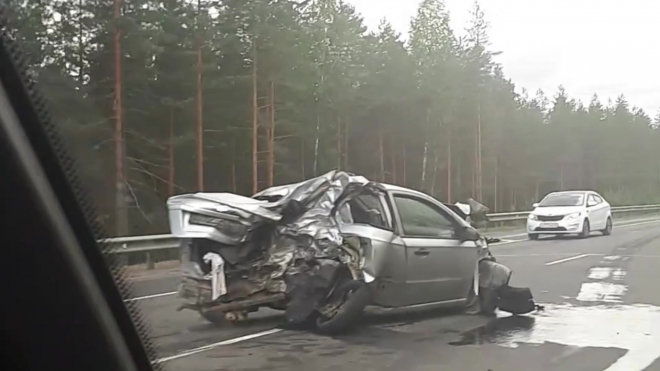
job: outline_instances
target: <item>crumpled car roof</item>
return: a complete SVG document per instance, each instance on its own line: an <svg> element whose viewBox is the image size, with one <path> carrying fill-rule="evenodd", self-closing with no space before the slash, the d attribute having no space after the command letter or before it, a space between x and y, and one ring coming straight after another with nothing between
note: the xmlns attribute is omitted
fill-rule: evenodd
<svg viewBox="0 0 660 371"><path fill-rule="evenodd" d="M278 230L280 234L296 237L303 235L311 237L316 247L331 245L339 246L342 242L337 223L352 223L352 217L345 202L359 193L366 187L383 189L379 183L371 182L363 176L357 176L346 172L334 170L318 177L294 184L272 187L258 193L251 198L229 193L198 193L175 196L168 199L168 209L187 209L192 212L191 207L195 207L198 212L217 212L237 216L244 222L257 224L269 221L279 223Z"/></svg>

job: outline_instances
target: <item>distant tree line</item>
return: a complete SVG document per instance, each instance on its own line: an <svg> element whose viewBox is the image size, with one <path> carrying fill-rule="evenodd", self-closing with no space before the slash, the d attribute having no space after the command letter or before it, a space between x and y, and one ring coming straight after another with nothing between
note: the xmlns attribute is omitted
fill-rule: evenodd
<svg viewBox="0 0 660 371"><path fill-rule="evenodd" d="M550 98L543 92L518 94L493 58L485 16L476 2L464 36L456 37L443 0L423 0L412 22L406 42L384 21L376 32L369 32L353 7L339 0L6 0L10 6L8 35L17 40L31 61L32 72L52 105L54 116L70 139L109 233L119 235L167 232L166 198L171 194L199 191L251 194L270 185L296 182L333 169L344 169L376 180L422 190L444 201L456 202L472 197L496 211L527 209L548 191L576 188L596 189L614 204L660 203L660 142L656 128L660 125L660 113L653 121L642 109L631 107L622 94L615 102L600 103L595 94L588 107L569 97L561 86Z"/></svg>

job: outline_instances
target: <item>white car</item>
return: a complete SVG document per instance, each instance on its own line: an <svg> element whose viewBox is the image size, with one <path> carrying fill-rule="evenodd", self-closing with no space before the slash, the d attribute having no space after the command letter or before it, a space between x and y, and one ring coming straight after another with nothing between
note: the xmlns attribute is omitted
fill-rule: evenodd
<svg viewBox="0 0 660 371"><path fill-rule="evenodd" d="M601 196L593 191L566 191L550 193L539 203L534 204L534 210L530 213L527 223L527 232L530 239L534 240L543 234L557 235L562 234L578 234L583 238L587 238L592 230L600 231L605 235L610 235L612 230L611 205Z"/></svg>

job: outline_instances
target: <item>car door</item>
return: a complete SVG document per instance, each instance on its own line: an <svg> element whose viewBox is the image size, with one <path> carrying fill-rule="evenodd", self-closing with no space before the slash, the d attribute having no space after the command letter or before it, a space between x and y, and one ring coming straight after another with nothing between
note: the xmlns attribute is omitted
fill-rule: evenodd
<svg viewBox="0 0 660 371"><path fill-rule="evenodd" d="M587 206L587 213L590 224L591 230L596 230L600 227L601 223L600 217L596 207L596 201L592 193L587 194L586 208Z"/></svg>
<svg viewBox="0 0 660 371"><path fill-rule="evenodd" d="M593 193L589 193L587 200L587 211L590 223L591 229L595 230L599 229L603 227L604 221L598 206L598 203Z"/></svg>
<svg viewBox="0 0 660 371"><path fill-rule="evenodd" d="M436 201L429 197L422 197L416 194L394 193L392 197L398 224L398 231L404 243L406 251L406 294L409 304L417 304L463 299L470 288L478 258L478 250L475 242L463 242L458 239L457 233L460 223Z"/></svg>
<svg viewBox="0 0 660 371"><path fill-rule="evenodd" d="M596 193L595 194L596 200L600 202L602 207L605 221L606 223L607 219L611 216L611 205L600 195Z"/></svg>
<svg viewBox="0 0 660 371"><path fill-rule="evenodd" d="M592 195L594 203L593 212L597 214L598 221L599 221L598 225L598 229L603 229L606 227L606 223L608 215L608 210L609 208L607 203L598 195L594 193Z"/></svg>

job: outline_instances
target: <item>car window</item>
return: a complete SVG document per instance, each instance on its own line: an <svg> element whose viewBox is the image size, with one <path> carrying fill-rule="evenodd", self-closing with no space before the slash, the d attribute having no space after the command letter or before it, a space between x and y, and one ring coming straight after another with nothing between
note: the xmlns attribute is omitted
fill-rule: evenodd
<svg viewBox="0 0 660 371"><path fill-rule="evenodd" d="M584 205L584 193L557 193L555 194L551 194L545 197L541 202L539 206L542 207L552 207L575 206L579 206Z"/></svg>
<svg viewBox="0 0 660 371"><path fill-rule="evenodd" d="M450 218L438 208L426 201L417 198L405 196L395 196L394 198L402 224L403 231L403 235L409 237L424 237L455 238L455 231L454 224Z"/></svg>
<svg viewBox="0 0 660 371"><path fill-rule="evenodd" d="M596 204L599 204L603 202L603 199L599 196L597 195L593 195L594 198L596 202Z"/></svg>
<svg viewBox="0 0 660 371"><path fill-rule="evenodd" d="M360 195L349 202L352 217L354 223L371 225L372 226L385 229L391 229L391 226L387 220L384 208L380 196L370 193Z"/></svg>
<svg viewBox="0 0 660 371"><path fill-rule="evenodd" d="M588 206L594 206L598 204L599 203L596 198L593 194L590 194L588 198Z"/></svg>

